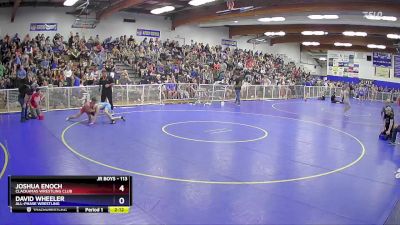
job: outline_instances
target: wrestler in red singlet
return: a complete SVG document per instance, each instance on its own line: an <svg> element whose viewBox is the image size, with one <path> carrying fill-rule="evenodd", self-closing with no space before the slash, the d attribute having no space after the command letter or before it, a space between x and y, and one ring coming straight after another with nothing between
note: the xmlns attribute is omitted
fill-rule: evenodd
<svg viewBox="0 0 400 225"><path fill-rule="evenodd" d="M92 104L92 102L87 102L81 107L80 111L82 114L85 113L89 115L94 115L95 109L95 104Z"/></svg>
<svg viewBox="0 0 400 225"><path fill-rule="evenodd" d="M89 102L83 103L85 104L81 107L80 112L75 115L70 116L65 119L68 121L72 119L76 119L79 118L82 114L86 113L88 115L89 123L91 123L91 121L95 114L95 109L97 101L97 99L95 98L91 98L93 99Z"/></svg>

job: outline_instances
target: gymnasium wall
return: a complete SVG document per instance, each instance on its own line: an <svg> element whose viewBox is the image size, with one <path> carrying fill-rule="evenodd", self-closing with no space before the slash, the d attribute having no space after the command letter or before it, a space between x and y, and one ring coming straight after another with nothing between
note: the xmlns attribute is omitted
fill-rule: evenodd
<svg viewBox="0 0 400 225"><path fill-rule="evenodd" d="M117 13L101 21L95 29L74 29L70 27L76 19L72 16L66 14L67 10L64 8L52 8L48 7L32 8L23 7L18 9L17 15L14 23L10 23L11 14L12 8L0 8L0 33L3 37L6 33L13 34L15 33L36 35L38 33L43 33L53 35L60 32L63 36L68 37L70 31L84 33L87 38L99 34L101 39L111 36L116 37L131 34L135 36L137 28L161 31L161 40L172 39L176 39L183 43L190 44L191 40L198 42L208 43L212 45L221 44L221 39L228 39L228 28L224 27L214 28L202 28L195 26L183 26L179 27L174 31L171 30L171 21L165 19L161 16L157 16L142 14L129 13L123 12ZM58 32L29 32L29 26L31 22L38 23L58 23ZM249 38L244 37L237 39L240 48L248 49L265 50L266 44L254 46L245 42ZM135 19L137 23L124 23L123 18ZM135 37L140 40L143 37Z"/></svg>
<svg viewBox="0 0 400 225"><path fill-rule="evenodd" d="M324 76L323 68L315 59L308 54L308 52L301 52L300 55L300 65L304 68L302 69L308 73L308 72L312 75Z"/></svg>
<svg viewBox="0 0 400 225"><path fill-rule="evenodd" d="M198 42L208 43L212 45L220 45L222 39L229 39L228 27L210 28L201 28L197 26L184 26L178 27L175 31L171 31L171 21L159 16L121 12L113 15L101 21L95 29L76 29L70 28L76 18L66 14L66 8L38 7L22 7L18 9L14 24L10 22L12 8L0 8L0 35L20 33L20 36L27 34L34 35L38 33L45 33L45 35L53 35L60 32L65 38L69 36L70 31L83 33L87 38L99 34L101 39L111 36L115 37L123 35L132 35L136 36L136 29L140 28L142 29L157 30L161 31L161 39L164 40L168 38L178 40L182 43L190 44L191 40ZM284 55L293 62L300 63L300 47L297 43L269 45L268 43L255 45L246 42L252 37L241 37L234 37L233 40L236 40L239 48L252 50L266 53L279 54ZM58 23L58 32L31 32L29 28L31 22L36 23ZM137 23L124 23L123 18L135 19ZM144 37L136 37L139 41Z"/></svg>
<svg viewBox="0 0 400 225"><path fill-rule="evenodd" d="M10 23L11 13L11 8L0 9L0 22L1 34L9 33L12 34L17 32L21 34L29 33L32 35L39 33L44 33L52 35L60 32L63 36L68 37L70 31L84 33L87 38L99 34L102 39L110 36L117 37L123 35L131 34L135 35L138 28L161 31L161 39L168 39L166 38L174 39L178 36L185 38L186 43L190 43L191 40L205 42L215 45L221 43L221 38L227 38L228 28L215 28L211 29L207 28L202 29L192 26L184 26L180 27L175 31L171 31L171 22L159 16L154 16L142 14L124 13L118 13L101 21L95 29L73 29L71 26L75 19L73 16L65 14L65 8L51 8L47 7L39 8L31 8L23 7L18 9L17 15L14 23ZM29 26L31 22L38 23L58 23L58 32L29 32ZM123 18L136 19L136 23L124 23Z"/></svg>
<svg viewBox="0 0 400 225"><path fill-rule="evenodd" d="M321 72L321 76L327 76L327 65L325 62L323 65L322 63Z"/></svg>
<svg viewBox="0 0 400 225"><path fill-rule="evenodd" d="M390 69L390 76L388 77L384 77L376 76L375 73L375 68L373 65L372 56L373 58L373 52L356 52L336 51L328 51L328 57L329 59L329 54L346 53L355 54L355 60L359 65L359 73L357 77L361 79L365 79L381 81L387 82L400 83L400 78L395 78L394 75L394 65L393 54L392 57L392 66ZM334 76L336 75L330 73L330 71L328 67L328 65L326 69L328 77L329 76ZM371 61L368 61L367 58L369 56L371 57Z"/></svg>

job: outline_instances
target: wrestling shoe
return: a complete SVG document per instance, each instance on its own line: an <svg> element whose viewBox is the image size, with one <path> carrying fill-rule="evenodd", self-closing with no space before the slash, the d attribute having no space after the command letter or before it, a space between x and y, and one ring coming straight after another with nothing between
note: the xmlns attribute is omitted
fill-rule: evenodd
<svg viewBox="0 0 400 225"><path fill-rule="evenodd" d="M117 121L113 120L112 119L111 124L116 124L116 122Z"/></svg>
<svg viewBox="0 0 400 225"><path fill-rule="evenodd" d="M122 119L125 123L126 120L125 117L121 116L121 121Z"/></svg>
<svg viewBox="0 0 400 225"><path fill-rule="evenodd" d="M400 143L399 142L395 142L389 141L387 142L391 145L399 145Z"/></svg>

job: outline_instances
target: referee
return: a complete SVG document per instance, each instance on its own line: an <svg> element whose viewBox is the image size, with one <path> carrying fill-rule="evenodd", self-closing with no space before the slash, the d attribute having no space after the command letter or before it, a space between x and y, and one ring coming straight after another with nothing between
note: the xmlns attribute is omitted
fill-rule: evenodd
<svg viewBox="0 0 400 225"><path fill-rule="evenodd" d="M234 89L235 89L236 97L235 103L240 106L240 98L242 86L242 79L238 76L237 76L234 82L235 82Z"/></svg>
<svg viewBox="0 0 400 225"><path fill-rule="evenodd" d="M114 108L113 102L112 99L112 86L114 85L114 81L112 77L108 75L107 76L107 72L104 68L102 71L102 75L100 79L99 85L101 85L101 102L105 102L106 99L106 97L111 106L111 110L115 109Z"/></svg>

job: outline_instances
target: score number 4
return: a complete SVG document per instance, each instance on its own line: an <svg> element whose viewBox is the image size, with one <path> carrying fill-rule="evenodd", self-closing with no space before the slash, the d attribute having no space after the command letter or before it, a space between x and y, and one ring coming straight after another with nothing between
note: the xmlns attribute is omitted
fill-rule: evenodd
<svg viewBox="0 0 400 225"><path fill-rule="evenodd" d="M125 198L124 197L120 197L118 201L120 205L126 204L125 203ZM126 191L125 190L125 189L124 185L121 185L118 190L122 192Z"/></svg>

